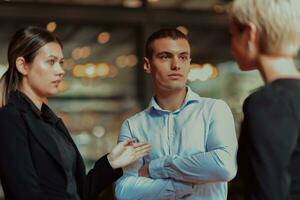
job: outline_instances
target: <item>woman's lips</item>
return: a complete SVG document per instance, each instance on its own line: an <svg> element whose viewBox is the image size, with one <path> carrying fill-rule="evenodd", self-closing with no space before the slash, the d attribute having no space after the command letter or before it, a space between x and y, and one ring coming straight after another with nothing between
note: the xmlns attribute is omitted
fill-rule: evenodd
<svg viewBox="0 0 300 200"><path fill-rule="evenodd" d="M56 86L58 86L60 84L61 80L56 80L51 82Z"/></svg>

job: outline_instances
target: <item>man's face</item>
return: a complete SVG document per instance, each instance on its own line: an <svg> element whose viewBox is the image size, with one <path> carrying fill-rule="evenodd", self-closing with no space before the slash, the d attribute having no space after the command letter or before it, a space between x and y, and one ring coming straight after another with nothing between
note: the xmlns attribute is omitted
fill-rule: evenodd
<svg viewBox="0 0 300 200"><path fill-rule="evenodd" d="M152 45L153 53L150 59L145 58L144 68L147 73L151 73L153 77L154 82L156 89L167 91L171 91L185 89L187 78L190 68L190 46L187 40L183 39L178 39L174 40L170 38L162 38L154 41Z"/></svg>

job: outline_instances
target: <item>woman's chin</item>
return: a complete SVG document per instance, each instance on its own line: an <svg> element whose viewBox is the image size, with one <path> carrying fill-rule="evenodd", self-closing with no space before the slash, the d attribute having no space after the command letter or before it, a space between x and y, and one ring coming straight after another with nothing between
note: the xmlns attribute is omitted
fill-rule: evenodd
<svg viewBox="0 0 300 200"><path fill-rule="evenodd" d="M46 96L49 97L56 95L59 91L57 88L56 88L52 89L52 90L47 92Z"/></svg>

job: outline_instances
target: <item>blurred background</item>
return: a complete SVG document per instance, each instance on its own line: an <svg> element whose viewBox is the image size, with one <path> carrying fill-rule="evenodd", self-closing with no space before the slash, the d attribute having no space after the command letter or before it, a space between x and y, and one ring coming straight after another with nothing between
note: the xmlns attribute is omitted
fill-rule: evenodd
<svg viewBox="0 0 300 200"><path fill-rule="evenodd" d="M0 2L0 76L5 72L7 65L6 53L9 40L13 33L22 26L33 25L44 27L58 35L64 44L65 68L66 74L64 80L60 86L60 94L49 99L50 106L64 121L71 133L85 161L88 170L99 157L109 152L117 141L120 126L125 119L137 112L147 107L153 91L150 77L143 72L143 53L145 41L150 34L160 28L174 27L187 34L190 40L192 51L192 69L189 75L188 85L201 96L224 99L229 105L234 115L237 134L239 133L239 126L242 119L242 102L249 94L262 85L262 81L256 72L241 73L236 65L230 52L230 36L228 30L228 19L226 11L230 2L229 0L5 0ZM110 188L102 195L102 199L113 199ZM234 191L228 199L233 199L237 197L238 193ZM0 199L4 199L3 194L0 187Z"/></svg>

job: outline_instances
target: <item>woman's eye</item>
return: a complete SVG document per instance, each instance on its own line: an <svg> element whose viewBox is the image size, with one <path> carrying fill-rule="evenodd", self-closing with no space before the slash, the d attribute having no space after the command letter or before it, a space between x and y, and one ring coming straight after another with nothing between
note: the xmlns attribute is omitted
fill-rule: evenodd
<svg viewBox="0 0 300 200"><path fill-rule="evenodd" d="M50 60L47 62L51 65L54 65L55 64L55 60Z"/></svg>

